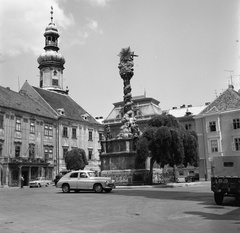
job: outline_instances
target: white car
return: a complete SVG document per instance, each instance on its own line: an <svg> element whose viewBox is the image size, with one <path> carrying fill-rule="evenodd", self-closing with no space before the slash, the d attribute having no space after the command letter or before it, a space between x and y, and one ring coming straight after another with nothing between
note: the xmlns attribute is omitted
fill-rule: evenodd
<svg viewBox="0 0 240 233"><path fill-rule="evenodd" d="M30 188L35 187L40 187L45 186L47 187L52 181L47 179L44 177L38 177L34 180L29 182L29 186Z"/></svg>
<svg viewBox="0 0 240 233"><path fill-rule="evenodd" d="M79 192L81 190L92 190L96 192L96 193L100 193L104 190L106 192L111 192L113 188L115 188L114 180L113 180L109 177L97 177L95 173L96 172L85 170L80 170L76 171L73 171L68 173L61 178L58 182L56 186L57 188L61 188L64 193L67 193L74 189L75 192Z"/></svg>

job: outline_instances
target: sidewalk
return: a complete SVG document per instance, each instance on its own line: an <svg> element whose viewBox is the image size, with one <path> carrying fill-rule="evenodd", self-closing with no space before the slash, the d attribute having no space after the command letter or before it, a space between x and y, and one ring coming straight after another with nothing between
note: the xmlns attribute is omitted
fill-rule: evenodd
<svg viewBox="0 0 240 233"><path fill-rule="evenodd" d="M144 188L169 188L180 187L195 186L199 186L203 184L209 183L210 185L210 181L200 181L198 182L181 183L174 183L162 184L146 185L130 186L120 186L116 185L116 189L127 189Z"/></svg>

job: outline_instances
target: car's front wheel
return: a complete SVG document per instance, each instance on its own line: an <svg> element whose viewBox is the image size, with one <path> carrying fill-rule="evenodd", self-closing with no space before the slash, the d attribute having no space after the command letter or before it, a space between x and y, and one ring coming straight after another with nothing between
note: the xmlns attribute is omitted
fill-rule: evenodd
<svg viewBox="0 0 240 233"><path fill-rule="evenodd" d="M93 190L97 193L101 193L103 190L103 188L101 184L95 184L93 189L95 189Z"/></svg>
<svg viewBox="0 0 240 233"><path fill-rule="evenodd" d="M63 192L65 193L69 193L70 192L70 188L68 184L63 184L62 189Z"/></svg>

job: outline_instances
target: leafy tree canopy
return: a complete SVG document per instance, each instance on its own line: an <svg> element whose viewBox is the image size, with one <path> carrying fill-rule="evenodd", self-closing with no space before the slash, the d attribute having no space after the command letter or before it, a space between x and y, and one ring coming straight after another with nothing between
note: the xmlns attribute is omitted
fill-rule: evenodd
<svg viewBox="0 0 240 233"><path fill-rule="evenodd" d="M197 136L194 131L188 131L183 128L179 122L174 116L167 114L163 114L149 120L148 126L143 133L139 140L137 144L137 155L142 162L146 158L151 154L150 173L152 173L152 167L155 161L162 167L168 164L172 167L176 165L184 164L185 166L196 163L198 155L198 149Z"/></svg>
<svg viewBox="0 0 240 233"><path fill-rule="evenodd" d="M66 169L69 170L83 170L86 165L88 165L88 164L85 151L83 149L79 148L75 148L70 151L68 151L65 157Z"/></svg>

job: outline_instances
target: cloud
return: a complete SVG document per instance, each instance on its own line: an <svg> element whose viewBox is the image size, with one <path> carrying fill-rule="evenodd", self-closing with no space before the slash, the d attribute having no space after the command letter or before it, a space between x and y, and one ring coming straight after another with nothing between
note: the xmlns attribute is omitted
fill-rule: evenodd
<svg viewBox="0 0 240 233"><path fill-rule="evenodd" d="M75 24L74 20L72 15L66 15L63 9L61 9L59 5L59 1L55 0L41 1L43 0L26 0L22 1L16 0L0 0L1 9L0 11L1 17L0 32L1 30L0 45L0 52L7 56L17 56L24 52L31 52L38 56L41 53L44 45L44 39L43 34L46 27L50 21L50 14L51 6L53 6L53 14L54 20L59 30L63 30L68 27Z"/></svg>
<svg viewBox="0 0 240 233"><path fill-rule="evenodd" d="M108 5L108 1L109 2L113 0L84 0L91 3L90 4L93 6L97 6L104 7Z"/></svg>
<svg viewBox="0 0 240 233"><path fill-rule="evenodd" d="M88 24L87 22L87 27L94 31L95 32L102 34L103 34L103 32L100 28L99 30L98 22L96 20L88 19L87 18Z"/></svg>

